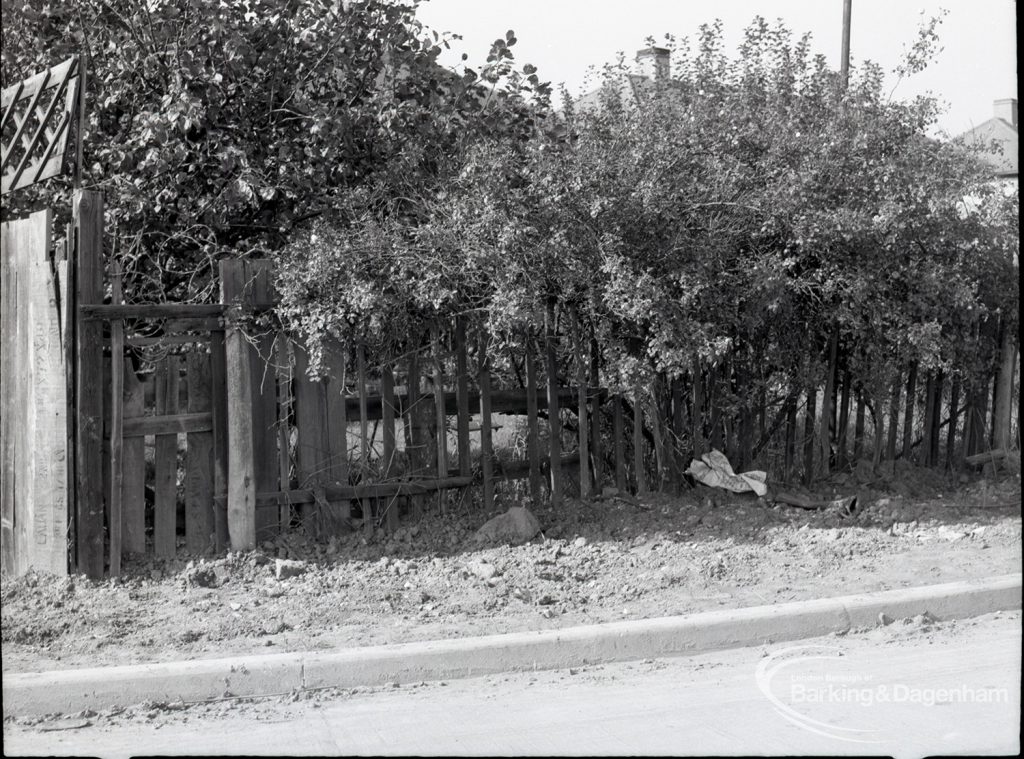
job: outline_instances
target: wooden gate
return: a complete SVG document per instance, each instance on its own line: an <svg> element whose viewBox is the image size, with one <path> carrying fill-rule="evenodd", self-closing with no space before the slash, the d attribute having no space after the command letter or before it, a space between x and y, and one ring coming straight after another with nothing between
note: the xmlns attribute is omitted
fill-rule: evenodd
<svg viewBox="0 0 1024 759"><path fill-rule="evenodd" d="M66 279L66 262L51 259L52 220L49 209L24 219L3 224L0 257L0 500L2 504L2 564L4 572L22 574L31 567L65 576L68 569L68 494L69 472L65 346L67 334L67 308L63 308Z"/></svg>

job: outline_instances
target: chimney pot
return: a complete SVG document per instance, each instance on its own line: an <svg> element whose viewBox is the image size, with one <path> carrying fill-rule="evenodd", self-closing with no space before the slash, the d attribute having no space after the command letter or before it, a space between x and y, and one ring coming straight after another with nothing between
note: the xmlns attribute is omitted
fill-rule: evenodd
<svg viewBox="0 0 1024 759"><path fill-rule="evenodd" d="M1018 126L1018 102L1016 98L1008 98L1004 99L999 99L994 101L994 113L995 117L1004 120L1016 129Z"/></svg>
<svg viewBox="0 0 1024 759"><path fill-rule="evenodd" d="M636 61L639 66L641 74L652 79L659 80L668 78L670 71L670 49L652 46L637 51Z"/></svg>

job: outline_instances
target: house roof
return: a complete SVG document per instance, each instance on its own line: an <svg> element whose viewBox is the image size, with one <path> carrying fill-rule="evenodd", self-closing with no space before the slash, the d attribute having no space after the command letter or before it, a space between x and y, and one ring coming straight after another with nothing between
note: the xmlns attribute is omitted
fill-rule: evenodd
<svg viewBox="0 0 1024 759"><path fill-rule="evenodd" d="M998 116L994 116L960 136L968 144L979 146L983 149L980 157L993 168L998 177L1017 177L1019 172L1018 141L1018 130L1016 126ZM1001 152L993 149L993 143L1001 148Z"/></svg>

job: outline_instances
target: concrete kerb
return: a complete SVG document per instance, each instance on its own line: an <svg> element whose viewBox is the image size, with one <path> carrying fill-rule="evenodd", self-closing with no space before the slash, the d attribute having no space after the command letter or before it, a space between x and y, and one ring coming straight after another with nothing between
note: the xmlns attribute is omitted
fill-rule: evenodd
<svg viewBox="0 0 1024 759"><path fill-rule="evenodd" d="M4 674L3 681L3 712L5 717L77 712L86 709L98 710L144 702L202 701L221 697L274 695L304 688L367 686L460 678L499 672L550 669L608 662L683 655L813 637L877 625L880 613L897 620L927 612L939 619L965 618L995 611L1021 609L1022 577L1020 573L978 580L666 618L620 622L553 630L359 648L329 653L291 653L35 673Z"/></svg>

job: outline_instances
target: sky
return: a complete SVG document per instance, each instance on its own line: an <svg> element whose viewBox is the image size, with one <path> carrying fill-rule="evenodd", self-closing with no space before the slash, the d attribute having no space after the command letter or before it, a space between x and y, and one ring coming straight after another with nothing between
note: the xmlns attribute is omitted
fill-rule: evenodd
<svg viewBox="0 0 1024 759"><path fill-rule="evenodd" d="M470 56L467 65L482 65L493 40L514 29L518 43L512 48L518 63L534 63L542 80L565 85L572 94L580 94L589 67L614 61L621 51L631 60L648 38L663 39L666 33L694 39L700 25L721 18L730 52L736 51L742 31L757 14L771 22L781 18L796 35L811 32L813 52L824 53L837 70L840 62L843 0L720 0L703 4L689 0L424 0L417 15L431 29L462 34L441 62L456 68L463 52ZM895 75L889 79L896 99L908 99L928 91L948 107L937 127L953 136L991 118L994 99L1017 97L1016 9L1014 0L852 0L851 61L872 60L891 73L915 38L922 19L948 10L939 32L943 49L935 63L926 71L898 83Z"/></svg>

